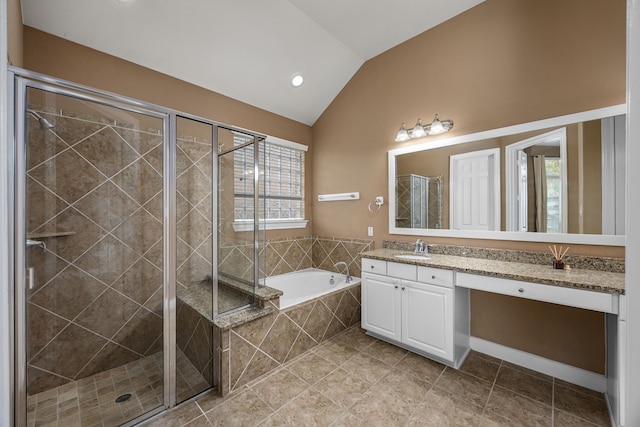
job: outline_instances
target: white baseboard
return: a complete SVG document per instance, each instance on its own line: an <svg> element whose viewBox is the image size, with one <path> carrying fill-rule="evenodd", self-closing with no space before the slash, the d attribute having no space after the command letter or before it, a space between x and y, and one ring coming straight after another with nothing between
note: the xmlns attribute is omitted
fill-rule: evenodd
<svg viewBox="0 0 640 427"><path fill-rule="evenodd" d="M538 372L558 378L571 383L576 384L589 389L603 393L607 392L607 380L604 375L598 374L579 368L549 359L482 339L474 337L470 337L470 347L474 350Z"/></svg>
<svg viewBox="0 0 640 427"><path fill-rule="evenodd" d="M618 423L616 417L616 412L612 409L614 409L614 406L611 400L611 396L607 393L605 393L605 401L606 403L609 416L611 425L613 427L622 427L622 425Z"/></svg>

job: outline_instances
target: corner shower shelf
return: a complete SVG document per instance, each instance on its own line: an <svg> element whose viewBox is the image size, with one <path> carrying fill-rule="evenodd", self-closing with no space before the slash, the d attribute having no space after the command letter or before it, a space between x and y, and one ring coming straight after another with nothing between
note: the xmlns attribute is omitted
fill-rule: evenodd
<svg viewBox="0 0 640 427"><path fill-rule="evenodd" d="M33 239L51 238L56 237L62 237L69 236L77 234L76 233L72 231L66 232L59 231L61 232L52 232L32 233L28 233L26 238Z"/></svg>

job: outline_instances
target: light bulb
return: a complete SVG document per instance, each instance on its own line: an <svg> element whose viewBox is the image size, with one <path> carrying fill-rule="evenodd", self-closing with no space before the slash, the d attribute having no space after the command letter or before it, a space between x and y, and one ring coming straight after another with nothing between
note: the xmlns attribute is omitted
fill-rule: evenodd
<svg viewBox="0 0 640 427"><path fill-rule="evenodd" d="M435 118L430 127L429 134L432 135L436 135L445 132L446 130L442 124L439 120L438 114L436 114Z"/></svg>
<svg viewBox="0 0 640 427"><path fill-rule="evenodd" d="M401 128L398 130L397 135L395 141L398 142L402 142L406 141L410 139L410 137L406 129L405 130L405 125L406 124L402 123Z"/></svg>
<svg viewBox="0 0 640 427"><path fill-rule="evenodd" d="M414 128L412 129L411 134L411 138L418 138L426 136L426 133L424 128L421 123L421 119L418 119L416 124Z"/></svg>

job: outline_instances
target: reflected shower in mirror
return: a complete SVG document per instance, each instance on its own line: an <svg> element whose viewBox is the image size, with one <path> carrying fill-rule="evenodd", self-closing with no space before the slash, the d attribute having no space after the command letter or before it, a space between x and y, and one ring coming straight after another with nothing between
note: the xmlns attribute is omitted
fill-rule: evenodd
<svg viewBox="0 0 640 427"><path fill-rule="evenodd" d="M584 113L439 141L390 151L390 164L395 180L389 187L394 204L393 219L390 223L391 233L400 233L407 229L481 231L601 235L624 235L625 149L625 126L624 105Z"/></svg>

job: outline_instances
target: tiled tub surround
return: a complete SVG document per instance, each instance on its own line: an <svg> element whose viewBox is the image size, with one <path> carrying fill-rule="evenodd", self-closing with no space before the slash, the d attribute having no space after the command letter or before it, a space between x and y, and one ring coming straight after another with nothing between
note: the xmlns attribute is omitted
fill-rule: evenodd
<svg viewBox="0 0 640 427"><path fill-rule="evenodd" d="M347 263L352 276L360 276L360 254L373 249L373 240L354 239L346 237L300 236L295 237L268 239L260 254L261 259L265 257L265 265L260 265L260 272L262 277L269 277L309 268L319 268L330 271L334 271L333 265L341 260ZM220 256L220 261L225 271L231 272L236 276L250 281L253 277L252 270L248 269L253 255L253 244L248 242L241 243L227 239L223 239ZM263 249L267 253L262 253Z"/></svg>
<svg viewBox="0 0 640 427"><path fill-rule="evenodd" d="M205 280L182 291L177 300L177 337L176 341L178 348L202 378L204 382L199 383L200 389L196 389L185 382L178 381L178 396L193 396L185 393L181 393L182 389L194 391L198 393L214 386L214 369L220 369L220 364L214 360L214 335L219 334L219 330L239 325L273 312L273 307L264 308L265 301L272 298L276 298L281 293L267 288L262 288L258 295L258 306L227 314L214 320L212 309L212 296L213 288L210 280ZM238 307L253 302L253 293L251 287L239 285L235 286L219 282L219 306Z"/></svg>
<svg viewBox="0 0 640 427"><path fill-rule="evenodd" d="M271 312L256 319L236 326L216 328L218 346L217 350L220 373L219 392L224 395L241 387L256 378L276 368L322 342L334 336L360 321L360 285L356 284L343 289L282 310L278 310L278 297L265 302L265 309Z"/></svg>
<svg viewBox="0 0 640 427"><path fill-rule="evenodd" d="M181 313L190 318L182 320L185 324L196 324L194 335L190 342L179 347L199 370L198 360L206 360L210 355L209 338L204 331L211 329L217 357L213 358L213 369L218 371L218 393L225 395L284 363L360 321L360 284L355 284L280 311L279 298L282 292L269 287L260 287L256 293L256 306L224 315L214 319L209 315L207 301L211 300L211 286L193 286L183 294L184 301L178 300L184 306L178 314L180 319Z"/></svg>
<svg viewBox="0 0 640 427"><path fill-rule="evenodd" d="M361 277L361 257L362 253L372 250L374 246L373 240L368 240L333 237L323 237L319 236L314 239L312 256L313 262L313 267L329 271L335 271L334 264L338 262L343 261L348 264L351 275L357 277Z"/></svg>
<svg viewBox="0 0 640 427"><path fill-rule="evenodd" d="M215 329L220 375L219 391L224 395L263 374L360 321L360 285L358 284L281 311L279 311L278 291L263 286L257 290L257 307L215 319ZM347 262L352 276L360 276L361 254L373 247L373 241L347 238L317 237L297 237L269 240L265 246L268 277L312 267L335 272L334 264L340 261Z"/></svg>
<svg viewBox="0 0 640 427"><path fill-rule="evenodd" d="M264 270L265 266L260 265L261 276L269 277L309 268L318 268L330 271L335 271L334 264L343 261L347 263L352 276L360 277L360 265L361 253L373 249L373 240L333 237L307 236L276 239L268 239L265 245L266 271ZM222 263L246 265L251 260L253 247L249 244L242 245L227 243L220 257ZM238 271L237 277L244 277L247 273ZM252 275L244 278L252 279Z"/></svg>

